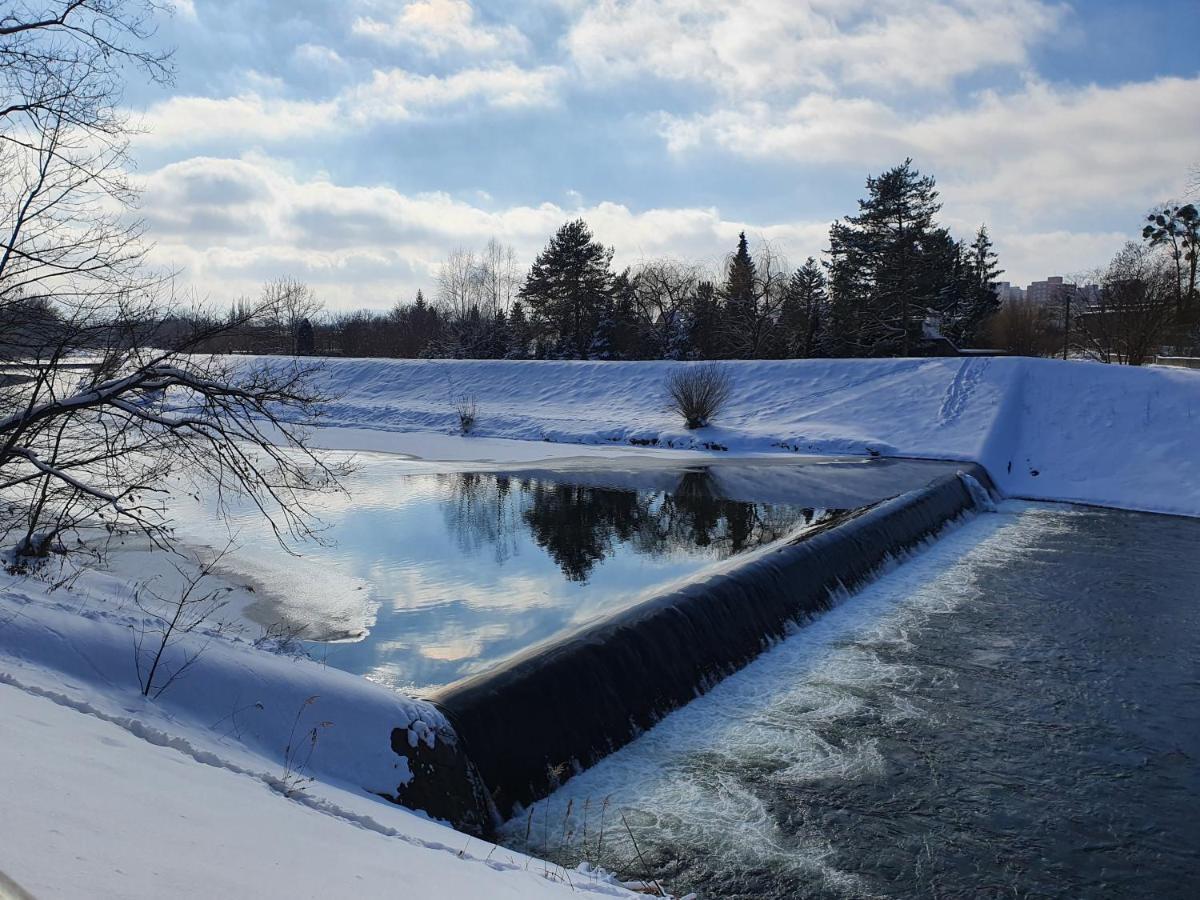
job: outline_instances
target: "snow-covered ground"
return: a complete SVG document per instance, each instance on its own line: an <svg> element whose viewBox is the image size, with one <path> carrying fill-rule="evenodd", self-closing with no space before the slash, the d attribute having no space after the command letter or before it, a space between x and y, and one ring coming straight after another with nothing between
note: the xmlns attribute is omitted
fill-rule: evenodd
<svg viewBox="0 0 1200 900"><path fill-rule="evenodd" d="M213 620L189 633L168 652L173 666L194 658L188 670L154 700L139 692L134 636L149 620L132 598L129 578L162 572L133 551L121 551L109 572L88 571L53 593L43 581L0 574L0 798L0 871L39 896L383 896L439 892L448 897L530 897L625 891L593 873L566 871L475 840L372 795L393 792L411 776L405 757L390 749L391 727L407 727L412 743L435 741L445 723L432 707L310 660L272 654L251 645L255 634ZM1200 516L1200 372L1019 359L732 362L733 400L712 427L689 433L668 409L662 387L671 363L330 361L322 377L333 402L314 442L331 449L387 451L400 471L454 471L465 467L563 465L630 467L689 459L767 454L878 454L981 462L1008 494ZM473 395L480 412L474 436L457 437L453 397ZM221 580L237 622L255 597L241 582ZM262 589L278 588L285 573L264 571L250 576Z"/></svg>
<svg viewBox="0 0 1200 900"><path fill-rule="evenodd" d="M583 444L635 444L682 449L724 448L723 453L877 454L980 462L1008 495L1030 499L1064 500L1166 513L1200 516L1200 371L1173 368L1134 368L1087 362L1015 358L763 361L727 363L734 388L730 403L712 426L690 433L667 405L664 384L671 362L584 362L329 360L322 384L331 401L320 445L451 458L476 442L483 459L505 452L484 437ZM476 399L479 414L473 437L449 444L430 435L457 431L454 399L465 395Z"/></svg>
<svg viewBox="0 0 1200 900"><path fill-rule="evenodd" d="M191 659L190 667L153 700L141 696L133 638L140 615L123 594L103 595L104 580L87 573L71 587L49 592L43 581L0 574L0 710L5 723L0 748L0 791L5 809L0 821L0 871L38 897L279 896L387 896L444 892L447 896L550 897L579 891L613 895L628 893L596 874L563 870L469 837L378 797L415 777L405 758L391 749L392 727L406 728L410 745L440 741L446 723L433 707L317 662L269 653L206 626L184 635L166 654L168 672Z"/></svg>

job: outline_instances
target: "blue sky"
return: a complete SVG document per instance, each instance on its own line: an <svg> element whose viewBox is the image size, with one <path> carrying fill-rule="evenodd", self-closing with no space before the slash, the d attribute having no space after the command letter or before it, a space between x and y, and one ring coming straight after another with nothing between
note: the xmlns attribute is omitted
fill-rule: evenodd
<svg viewBox="0 0 1200 900"><path fill-rule="evenodd" d="M796 265L825 248L829 222L854 210L866 176L908 157L939 180L946 222L962 235L987 222L1008 275L1015 283L1098 266L1138 230L1140 216L1153 202L1183 194L1200 159L1200 16L1196 0L1052 2L1045 0L523 0L342 0L189 0L159 26L158 41L176 48L177 78L171 87L133 85L126 98L146 131L133 145L157 259L214 302L253 292L268 278L289 275L309 281L332 307L386 306L434 284L439 261L456 248L478 249L492 236L512 245L525 266L561 222L582 214L624 265L672 253L717 267L741 230L772 243Z"/></svg>

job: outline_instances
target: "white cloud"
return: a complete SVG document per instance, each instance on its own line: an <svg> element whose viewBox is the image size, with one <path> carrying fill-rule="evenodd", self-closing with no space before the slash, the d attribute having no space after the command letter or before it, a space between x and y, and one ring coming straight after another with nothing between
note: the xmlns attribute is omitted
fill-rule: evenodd
<svg viewBox="0 0 1200 900"><path fill-rule="evenodd" d="M197 16L195 7L194 0L175 0L172 4L172 11L182 19L193 22L197 20Z"/></svg>
<svg viewBox="0 0 1200 900"><path fill-rule="evenodd" d="M142 147L194 145L213 138L228 143L276 143L324 137L334 130L343 130L375 121L409 119L454 107L479 106L502 109L545 107L555 103L564 71L555 67L523 69L508 63L488 68L465 69L444 77L415 74L403 69L374 70L370 81L353 85L328 100L289 100L269 95L279 84L258 80L268 94L250 90L236 96L221 98L178 96L150 107L140 124L144 133L138 139Z"/></svg>
<svg viewBox="0 0 1200 900"><path fill-rule="evenodd" d="M1022 67L1027 63L1029 48L1057 28L1063 7L1038 0L998 0L985 4L969 0L745 0L721 4L703 0L601 0L584 10L565 40L576 65L591 78L649 75L708 84L729 95L752 96L802 87L830 90L836 85L869 85L881 89L946 87L956 78L993 66Z"/></svg>
<svg viewBox="0 0 1200 900"><path fill-rule="evenodd" d="M338 110L335 102L293 101L267 97L254 93L246 93L235 97L215 98L191 96L178 96L150 107L142 122L144 133L137 138L141 146L163 146L195 143L208 138L218 138L224 141L283 141L307 137L325 132L335 125Z"/></svg>
<svg viewBox="0 0 1200 900"><path fill-rule="evenodd" d="M314 67L320 70L338 73L344 72L348 64L336 50L327 46L311 43L303 43L295 48L292 54L292 58L303 66Z"/></svg>
<svg viewBox="0 0 1200 900"><path fill-rule="evenodd" d="M300 179L287 174L277 161L263 157L232 159L199 157L168 165L142 178L143 210L156 236L155 258L162 264L182 267L184 281L218 302L256 291L263 281L287 273L313 282L331 305L344 308L386 305L421 288L430 289L439 262L455 247L481 247L492 235L514 246L526 265L563 222L582 215L601 241L616 246L618 267L643 259L672 253L718 266L741 230L777 242L797 257L820 251L828 223L820 222L762 225L727 219L715 208L663 208L638 211L608 201L581 208L549 203L490 209L441 193L406 195L387 187L341 186L324 178Z"/></svg>
<svg viewBox="0 0 1200 900"><path fill-rule="evenodd" d="M808 163L847 162L878 168L912 155L919 166L937 174L946 198L985 210L1014 210L1028 217L1111 204L1117 196L1148 207L1156 198L1176 192L1200 145L1200 118L1193 114L1200 94L1200 79L1167 78L1113 87L1060 88L1034 81L1014 94L983 93L965 108L909 118L880 101L813 94L780 111L762 102L688 118L663 117L661 130L669 148L678 153L710 143L747 158L791 160Z"/></svg>
<svg viewBox="0 0 1200 900"><path fill-rule="evenodd" d="M434 56L455 52L478 55L498 53L508 55L524 52L529 43L520 31L511 25L487 26L477 22L473 6L466 0L415 0L406 4L389 18L358 17L352 25L352 33L392 45L410 44Z"/></svg>
<svg viewBox="0 0 1200 900"><path fill-rule="evenodd" d="M418 75L403 69L376 70L370 81L350 89L342 98L343 106L351 117L359 121L408 118L420 112L474 102L497 108L515 108L547 106L555 102L563 71L554 67L523 69L510 63L488 68L465 69L446 76Z"/></svg>

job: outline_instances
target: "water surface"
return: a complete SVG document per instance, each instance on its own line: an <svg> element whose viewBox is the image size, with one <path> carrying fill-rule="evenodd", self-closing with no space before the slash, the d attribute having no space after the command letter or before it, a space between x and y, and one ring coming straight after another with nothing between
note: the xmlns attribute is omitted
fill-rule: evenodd
<svg viewBox="0 0 1200 900"><path fill-rule="evenodd" d="M263 625L278 621L305 627L313 657L401 690L420 693L480 671L528 647L638 601L642 597L826 521L843 510L866 506L923 484L953 468L943 463L885 460L808 460L657 462L648 454L647 461L623 456L602 468L594 457L505 471L495 468L429 471L429 465L378 455L361 455L345 496L321 498L316 510L328 524L326 546L303 546L296 558L279 549L254 509L234 509L232 523L239 542L226 567L230 574L250 573L261 598L249 611ZM217 545L210 516L181 516L190 538Z"/></svg>
<svg viewBox="0 0 1200 900"><path fill-rule="evenodd" d="M506 826L505 838L571 865L583 856L629 875L659 877L678 894L694 889L703 897L1193 897L1200 872L1200 521L1050 505L1005 504L999 514L981 515L845 603Z"/></svg>

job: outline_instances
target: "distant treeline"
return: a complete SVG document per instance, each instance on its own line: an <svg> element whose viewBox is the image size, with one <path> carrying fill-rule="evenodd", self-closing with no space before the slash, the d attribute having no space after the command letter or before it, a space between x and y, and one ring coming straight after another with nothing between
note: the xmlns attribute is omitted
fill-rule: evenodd
<svg viewBox="0 0 1200 900"><path fill-rule="evenodd" d="M1195 229L1194 207L1166 207L1151 214L1142 245L1132 245L1095 277L1108 287L1085 298L1070 288L1049 304L1015 303L1000 311L997 256L985 225L967 243L936 221L940 206L934 178L920 174L909 160L868 181L857 213L832 224L823 262L810 257L792 269L772 243L751 246L743 232L720 273L707 273L702 265L673 258L653 259L619 272L612 269L613 249L600 244L582 219L561 226L527 272L519 272L512 249L492 240L481 254L459 250L443 261L433 302L422 294L389 310L326 314L305 284L278 281L265 289L279 315L222 337L223 351L415 358L550 359L740 359L919 355L985 347L1033 355L1085 354L1113 361L1143 363L1166 341L1181 349L1196 344L1195 266L1187 266L1186 228ZM230 318L241 316L248 305L244 300L229 311Z"/></svg>

